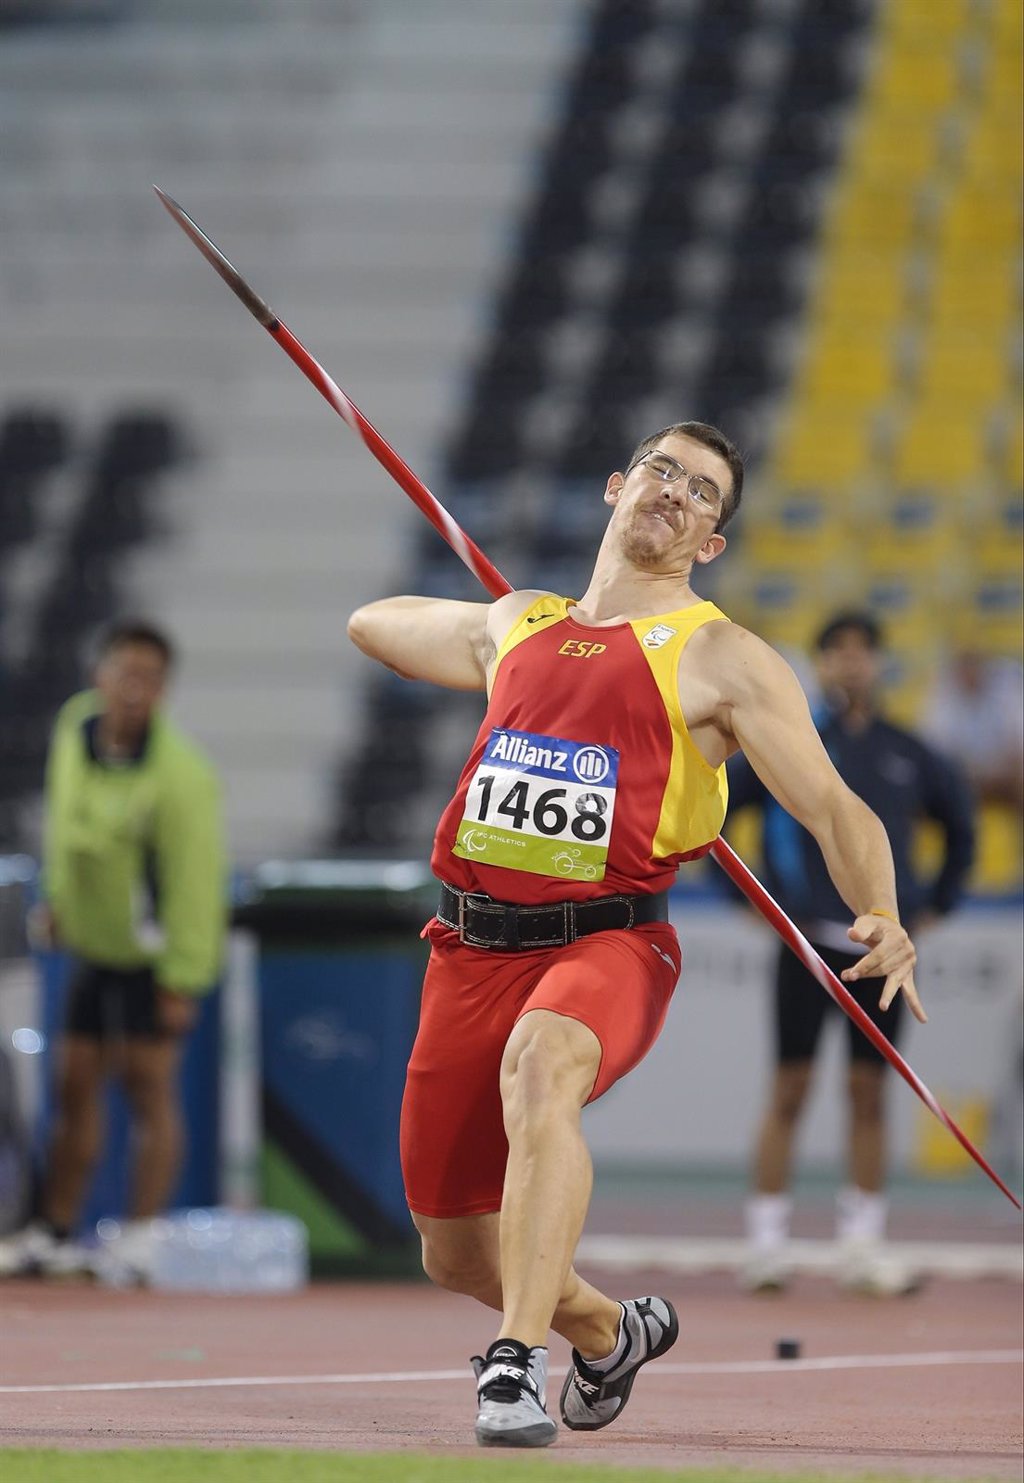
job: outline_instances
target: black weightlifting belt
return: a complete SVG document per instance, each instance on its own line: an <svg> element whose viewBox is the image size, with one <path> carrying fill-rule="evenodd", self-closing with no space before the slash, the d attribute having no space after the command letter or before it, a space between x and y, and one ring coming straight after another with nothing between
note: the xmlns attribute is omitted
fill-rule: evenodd
<svg viewBox="0 0 1024 1483"><path fill-rule="evenodd" d="M613 895L585 901L567 901L537 906L524 906L498 902L485 895L460 891L442 882L436 919L458 933L460 942L473 947L509 952L566 945L584 936L606 930L631 928L644 923L668 920L668 893L629 896Z"/></svg>

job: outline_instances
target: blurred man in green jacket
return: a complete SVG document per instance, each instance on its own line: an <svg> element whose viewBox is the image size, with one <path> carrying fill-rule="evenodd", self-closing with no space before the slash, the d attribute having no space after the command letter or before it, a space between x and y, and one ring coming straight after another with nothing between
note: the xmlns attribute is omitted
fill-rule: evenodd
<svg viewBox="0 0 1024 1483"><path fill-rule="evenodd" d="M107 632L98 660L94 689L71 697L58 714L51 739L45 791L44 902L39 912L40 935L74 957L58 1071L56 1119L40 1219L0 1249L0 1274L33 1271L66 1275L88 1264L72 1237L101 1147L104 1082L116 1076L127 1096L133 1119L134 1176L131 1218L142 1222L165 1208L179 1171L183 1140L178 1078L183 1042L197 1019L200 1000L218 977L226 914L225 859L218 780L208 760L160 711L175 657L169 639L149 624L124 622Z"/></svg>

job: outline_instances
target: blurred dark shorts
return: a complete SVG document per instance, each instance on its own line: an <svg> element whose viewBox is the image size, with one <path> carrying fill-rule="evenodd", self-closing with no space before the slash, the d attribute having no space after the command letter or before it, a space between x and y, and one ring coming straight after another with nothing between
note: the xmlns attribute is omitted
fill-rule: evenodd
<svg viewBox="0 0 1024 1483"><path fill-rule="evenodd" d="M65 1030L67 1034L105 1041L127 1038L154 1040L163 1039L167 1033L159 1025L157 1015L157 993L153 970L149 967L127 970L100 965L79 960L73 969L67 995Z"/></svg>
<svg viewBox="0 0 1024 1483"><path fill-rule="evenodd" d="M825 1018L839 1016L845 1023L848 1034L850 1060L885 1066L885 1059L863 1032L835 1003L830 996L788 947L782 947L778 961L775 988L775 1028L777 1061L783 1063L813 1060ZM883 1013L878 1006L885 980L881 977L842 984L890 1042L897 1045L904 1007L903 994L899 992L888 1010ZM817 952L837 976L857 962L860 956L816 944Z"/></svg>

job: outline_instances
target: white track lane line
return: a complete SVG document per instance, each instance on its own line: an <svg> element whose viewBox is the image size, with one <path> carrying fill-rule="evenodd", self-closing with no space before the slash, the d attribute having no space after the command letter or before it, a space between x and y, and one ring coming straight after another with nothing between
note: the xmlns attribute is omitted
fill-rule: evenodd
<svg viewBox="0 0 1024 1483"><path fill-rule="evenodd" d="M428 1382L466 1381L471 1372L467 1367L448 1370L312 1375L263 1376L104 1382L68 1384L0 1385L1 1395L57 1394L167 1390L328 1385L389 1384ZM945 1351L882 1355L829 1356L813 1359L751 1361L698 1362L678 1364L658 1363L659 1375L690 1376L731 1375L957 1365L966 1366L1024 1363L1024 1350L989 1350L985 1351ZM554 1366L551 1375L565 1373L565 1366Z"/></svg>

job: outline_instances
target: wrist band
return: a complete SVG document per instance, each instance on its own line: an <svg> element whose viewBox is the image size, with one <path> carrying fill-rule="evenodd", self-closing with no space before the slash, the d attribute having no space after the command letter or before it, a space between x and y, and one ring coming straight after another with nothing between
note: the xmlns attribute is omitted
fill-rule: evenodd
<svg viewBox="0 0 1024 1483"><path fill-rule="evenodd" d="M870 908L868 914L873 915L878 915L886 918L892 921L898 925L902 925L897 915L890 911L882 908Z"/></svg>

